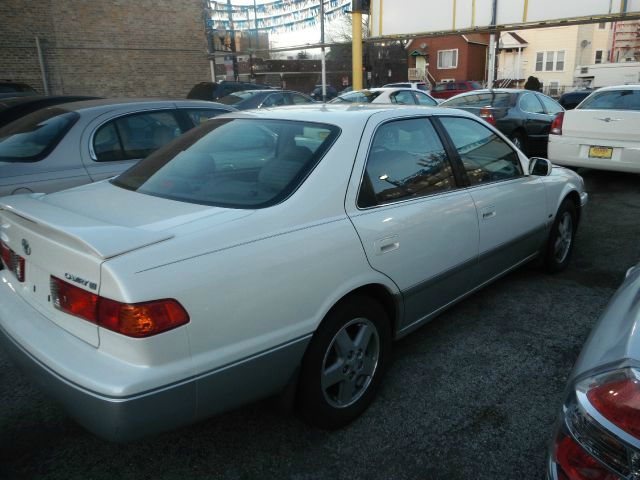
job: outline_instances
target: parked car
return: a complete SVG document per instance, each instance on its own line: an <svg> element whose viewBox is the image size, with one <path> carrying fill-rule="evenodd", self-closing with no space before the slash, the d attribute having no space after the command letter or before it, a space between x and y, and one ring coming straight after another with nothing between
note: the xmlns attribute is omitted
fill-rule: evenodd
<svg viewBox="0 0 640 480"><path fill-rule="evenodd" d="M233 93L221 98L219 102L226 105L231 105L239 110L243 110L261 108L267 108L290 105L300 105L304 104L315 103L315 100L308 96L298 92L286 90L276 90L271 89L267 90L251 90Z"/></svg>
<svg viewBox="0 0 640 480"><path fill-rule="evenodd" d="M35 95L33 96L27 96L11 98L7 98L0 100L0 128L28 114L43 108L56 105L78 101L96 99L101 97L90 96L68 95L51 96Z"/></svg>
<svg viewBox="0 0 640 480"><path fill-rule="evenodd" d="M322 93L322 85L316 85L310 95L313 99L320 102L323 100ZM326 85L326 101L330 100L334 98L338 95L336 88L330 85Z"/></svg>
<svg viewBox="0 0 640 480"><path fill-rule="evenodd" d="M558 103L566 110L571 110L575 108L586 98L595 90L589 89L587 90L578 90L570 92L565 93L559 97Z"/></svg>
<svg viewBox="0 0 640 480"><path fill-rule="evenodd" d="M195 99L211 101L217 101L221 98L235 92L260 89L271 89L270 85L258 83L221 81L223 82L202 82L194 86L190 91L187 96L188 99Z"/></svg>
<svg viewBox="0 0 640 480"><path fill-rule="evenodd" d="M30 86L24 83L19 82L15 82L7 80L0 80L0 99L4 98L19 97L24 96L37 95L37 92Z"/></svg>
<svg viewBox="0 0 640 480"><path fill-rule="evenodd" d="M398 88L408 88L421 90L429 93L430 89L430 84L423 82L397 82L395 83L390 83L383 85L383 88L389 88L393 87Z"/></svg>
<svg viewBox="0 0 640 480"><path fill-rule="evenodd" d="M386 88L376 88L354 91L339 96L328 103L388 103L404 105L414 105L435 106L439 103L426 93L417 89L401 88Z"/></svg>
<svg viewBox="0 0 640 480"><path fill-rule="evenodd" d="M638 459L640 455L640 332L637 327L640 321L640 265L627 271L627 277L610 302L589 336L569 378L564 400L550 448L548 463L548 476L549 480L564 479L601 479L610 480L634 478L638 472Z"/></svg>
<svg viewBox="0 0 640 480"><path fill-rule="evenodd" d="M440 99L447 99L465 92L481 89L482 85L478 82L474 81L464 81L462 82L452 82L440 83L434 86L430 93L433 98Z"/></svg>
<svg viewBox="0 0 640 480"><path fill-rule="evenodd" d="M210 102L179 100L119 100L110 99L76 102L42 109L21 118L0 129L0 196L26 192L51 192L115 176L128 168L141 159L206 119L235 109L228 106Z"/></svg>
<svg viewBox="0 0 640 480"><path fill-rule="evenodd" d="M341 427L361 414L373 399L389 359L392 340L405 336L457 301L529 261L539 258L551 272L567 267L581 210L587 199L580 175L540 159L527 159L494 128L467 112L435 108L323 104L235 113L214 118L161 149L116 178L48 195L18 195L0 199L0 235L6 269L0 272L0 339L9 353L84 426L107 439L125 440L188 423L286 389L294 393L299 408L306 420L328 429Z"/></svg>
<svg viewBox="0 0 640 480"><path fill-rule="evenodd" d="M528 154L537 153L546 157L546 149L551 126L557 114L564 111L558 102L541 93L518 89L497 89L489 90L483 89L459 95L442 103L441 106L466 110L480 117L497 128L509 138L519 149Z"/></svg>
<svg viewBox="0 0 640 480"><path fill-rule="evenodd" d="M567 166L640 173L640 131L637 126L640 121L640 85L624 85L603 88L594 92L575 109L558 114L553 123L549 137L548 154L553 163Z"/></svg>

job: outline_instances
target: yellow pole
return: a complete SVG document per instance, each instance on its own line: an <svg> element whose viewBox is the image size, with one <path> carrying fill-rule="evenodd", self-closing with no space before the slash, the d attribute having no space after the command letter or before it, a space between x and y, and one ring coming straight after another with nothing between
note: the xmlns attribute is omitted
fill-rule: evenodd
<svg viewBox="0 0 640 480"><path fill-rule="evenodd" d="M476 9L476 0L472 0L472 19L471 26L474 27L475 27Z"/></svg>
<svg viewBox="0 0 640 480"><path fill-rule="evenodd" d="M456 0L453 0L453 15L452 26L452 30L455 30L456 28L456 13L457 9Z"/></svg>
<svg viewBox="0 0 640 480"><path fill-rule="evenodd" d="M522 22L525 23L527 22L528 12L528 0L524 0L523 13Z"/></svg>
<svg viewBox="0 0 640 480"><path fill-rule="evenodd" d="M353 90L359 90L363 88L362 67L362 15L361 11L354 11L352 14L352 74L353 80L352 84Z"/></svg>

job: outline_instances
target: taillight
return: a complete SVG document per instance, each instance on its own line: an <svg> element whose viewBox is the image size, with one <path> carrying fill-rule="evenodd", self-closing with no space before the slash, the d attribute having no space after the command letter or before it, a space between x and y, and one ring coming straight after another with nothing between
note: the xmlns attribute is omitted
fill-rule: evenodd
<svg viewBox="0 0 640 480"><path fill-rule="evenodd" d="M557 478L572 480L612 480L620 478L640 478L640 372L632 368L622 368L584 378L576 384L563 408L563 422L555 441L554 460L557 471Z"/></svg>
<svg viewBox="0 0 640 480"><path fill-rule="evenodd" d="M602 384L595 386L588 390L587 397L592 406L607 419L615 425L640 440L640 381L636 378L631 378L613 379Z"/></svg>
<svg viewBox="0 0 640 480"><path fill-rule="evenodd" d="M174 299L165 299L141 303L129 304L116 301L102 297L51 276L51 291L53 303L56 308L66 313L79 317L96 324L101 327L132 337L141 338L152 336L173 329L189 322L189 316L182 306Z"/></svg>
<svg viewBox="0 0 640 480"><path fill-rule="evenodd" d="M16 276L19 282L25 282L25 259L21 256L17 254L10 248L4 243L0 241L0 257L2 260L2 262L8 270L12 271Z"/></svg>
<svg viewBox="0 0 640 480"><path fill-rule="evenodd" d="M572 437L560 433L556 439L555 450L555 458L558 469L557 476L559 480L619 480L618 476L612 473L603 466L580 446Z"/></svg>
<svg viewBox="0 0 640 480"><path fill-rule="evenodd" d="M489 107L482 107L480 110L479 116L492 125L496 125L496 120L494 116L493 117L493 112L491 108Z"/></svg>
<svg viewBox="0 0 640 480"><path fill-rule="evenodd" d="M554 119L551 126L550 133L550 134L557 135L562 135L562 131L564 115L564 112L559 112Z"/></svg>

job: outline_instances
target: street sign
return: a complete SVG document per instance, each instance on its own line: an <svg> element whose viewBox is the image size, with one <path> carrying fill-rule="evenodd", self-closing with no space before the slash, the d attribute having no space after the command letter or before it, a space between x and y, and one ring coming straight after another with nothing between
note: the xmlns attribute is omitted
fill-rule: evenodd
<svg viewBox="0 0 640 480"><path fill-rule="evenodd" d="M633 18L640 18L640 0L463 0L438 0L436 9L432 3L422 0L371 0L371 12L370 19L371 37L377 37L446 33L464 31L486 31L498 29L515 29L525 27L538 27L560 23L564 25L592 21L612 21Z"/></svg>

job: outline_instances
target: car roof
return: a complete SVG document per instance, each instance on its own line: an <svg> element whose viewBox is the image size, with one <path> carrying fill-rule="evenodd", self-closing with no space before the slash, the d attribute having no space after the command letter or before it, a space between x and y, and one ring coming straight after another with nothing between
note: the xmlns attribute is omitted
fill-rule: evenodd
<svg viewBox="0 0 640 480"><path fill-rule="evenodd" d="M640 84L631 84L627 85L621 85L603 87L596 90L598 91L602 91L621 90L640 90Z"/></svg>
<svg viewBox="0 0 640 480"><path fill-rule="evenodd" d="M146 104L161 107L171 107L180 104L180 106L189 105L196 107L210 107L215 106L228 107L221 104L204 100L174 99L141 98L137 99L133 98L113 98L109 99L100 99L79 101L67 103L61 106L66 110L79 112L85 110L99 108L109 109L114 107L138 104Z"/></svg>
<svg viewBox="0 0 640 480"><path fill-rule="evenodd" d="M350 103L346 104L311 104L296 106L286 106L254 110L225 114L215 118L254 118L282 120L290 120L333 124L339 126L350 124L354 122L362 123L374 115L385 112L397 111L403 115L427 115L442 114L451 115L452 110L448 108L430 107L411 105L381 104L369 104ZM461 111L456 112L461 116L466 116L472 118L477 118L472 114Z"/></svg>

